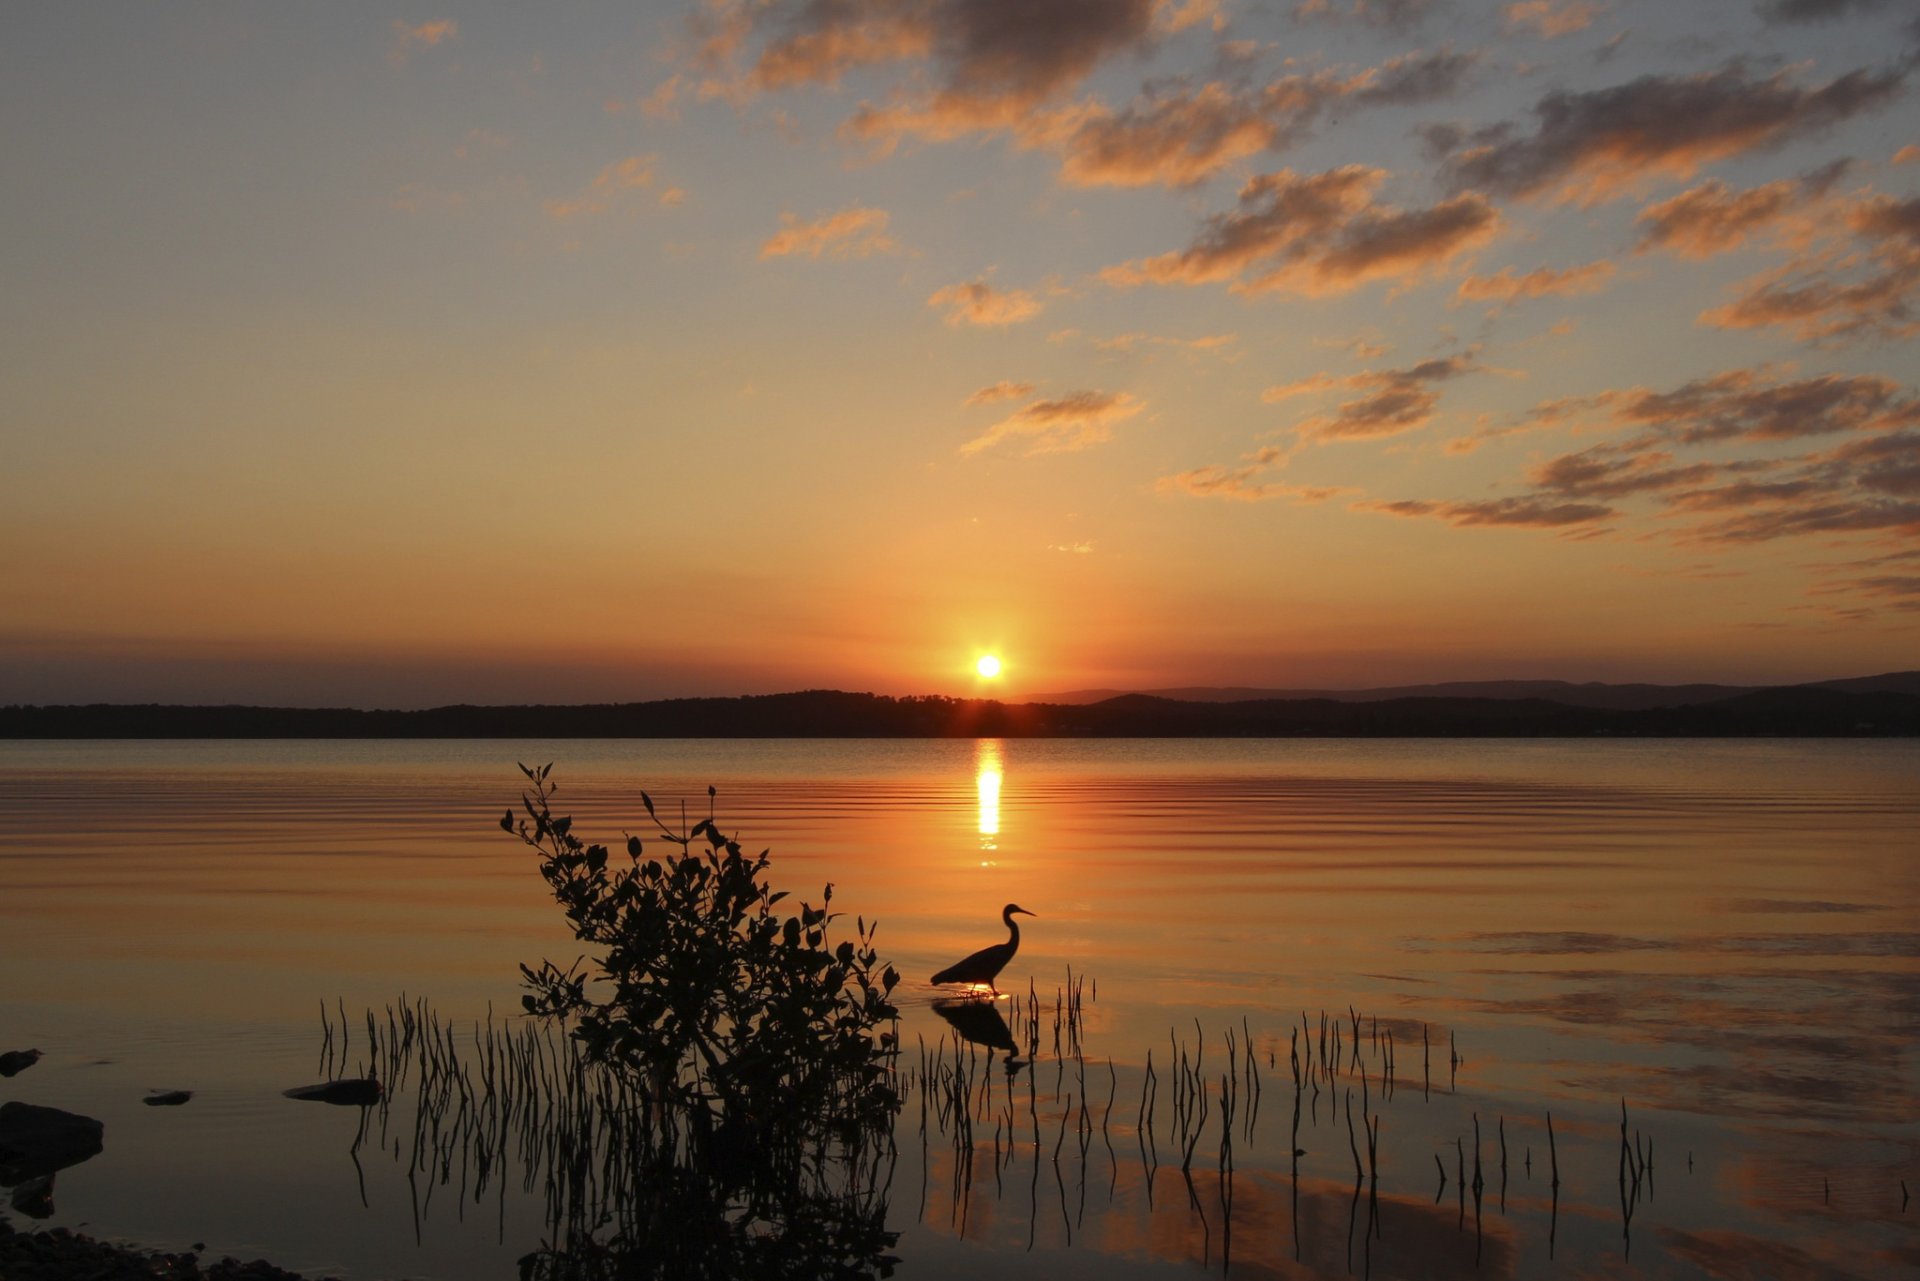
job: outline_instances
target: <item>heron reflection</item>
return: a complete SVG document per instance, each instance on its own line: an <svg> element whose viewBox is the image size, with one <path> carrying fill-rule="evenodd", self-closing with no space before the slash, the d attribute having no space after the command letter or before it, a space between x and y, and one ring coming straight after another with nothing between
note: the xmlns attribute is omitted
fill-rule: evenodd
<svg viewBox="0 0 1920 1281"><path fill-rule="evenodd" d="M1003 1052L1006 1071L1010 1076L1016 1074L1026 1062L1018 1056L1018 1049L1010 1027L995 1004L966 999L933 1001L931 1008L965 1040L990 1050Z"/></svg>

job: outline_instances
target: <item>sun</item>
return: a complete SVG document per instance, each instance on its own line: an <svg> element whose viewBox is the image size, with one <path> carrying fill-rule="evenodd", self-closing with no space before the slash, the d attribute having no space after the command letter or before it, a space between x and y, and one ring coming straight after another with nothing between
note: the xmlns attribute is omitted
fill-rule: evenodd
<svg viewBox="0 0 1920 1281"><path fill-rule="evenodd" d="M984 679L993 679L1000 675L1002 668L1001 660L995 655L988 654L980 657L976 663L976 670L979 676Z"/></svg>

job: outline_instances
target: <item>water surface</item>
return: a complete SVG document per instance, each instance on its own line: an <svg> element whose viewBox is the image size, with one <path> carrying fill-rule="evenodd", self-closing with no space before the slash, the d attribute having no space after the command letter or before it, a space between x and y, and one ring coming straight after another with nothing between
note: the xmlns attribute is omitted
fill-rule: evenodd
<svg viewBox="0 0 1920 1281"><path fill-rule="evenodd" d="M904 1131L889 1207L904 1276L1015 1275L1611 1275L1623 1262L1653 1276L1897 1274L1920 1260L1900 1181L1920 1187L1914 1047L1920 973L1920 745L1896 742L968 741L581 741L0 743L0 1049L40 1046L48 1057L0 1087L0 1097L71 1108L107 1122L106 1153L58 1176L53 1220L165 1246L189 1243L360 1277L506 1275L541 1236L540 1196L495 1171L482 1199L456 1181L422 1209L395 1116L379 1150L350 1161L353 1117L279 1098L316 1074L321 1002L353 1013L421 995L459 1021L517 1009L516 963L577 955L526 851L496 826L522 782L513 762L555 763L559 809L595 840L646 830L640 787L668 813L704 817L711 783L722 827L773 853L777 885L882 922L880 948L905 973L906 1041L941 1042L925 975L1001 935L997 911L1010 900L1035 910L1005 984L1050 1006L1071 974L1088 977L1079 1062L1043 1057L1014 1082L1033 1084L1040 1127L995 1160ZM1259 1112L1237 1127L1230 1175L1211 1131L1185 1173L1135 1133L1146 1058L1205 1048L1219 1070L1229 1031L1263 1070ZM1363 1021L1367 1061L1302 1089L1302 1157L1293 1168L1291 1032L1318 1036L1322 1014ZM1380 1120L1377 1202L1355 1206L1348 1117ZM1500 1126L1510 1156L1502 1198L1489 1175L1478 1213L1455 1175L1472 1164L1474 1118L1489 1172ZM1621 1101L1655 1165L1627 1207L1618 1193ZM1555 1207L1543 1168L1549 1109L1563 1184ZM197 1091L180 1110L140 1106L157 1087ZM1395 1080L1387 1093L1376 1025L1395 1036ZM1104 1129L1083 1151L1080 1126L1091 1090Z"/></svg>

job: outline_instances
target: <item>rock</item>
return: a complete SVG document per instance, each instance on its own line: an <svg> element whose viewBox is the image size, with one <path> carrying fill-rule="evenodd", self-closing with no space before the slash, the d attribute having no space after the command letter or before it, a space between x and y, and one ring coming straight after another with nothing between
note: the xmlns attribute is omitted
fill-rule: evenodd
<svg viewBox="0 0 1920 1281"><path fill-rule="evenodd" d="M14 1210L31 1218L42 1219L50 1217L54 1209L52 1194L54 1179L52 1173L25 1180L13 1190L9 1202Z"/></svg>
<svg viewBox="0 0 1920 1281"><path fill-rule="evenodd" d="M42 1057L42 1052L36 1048L27 1050L0 1053L0 1077L10 1078L31 1066Z"/></svg>
<svg viewBox="0 0 1920 1281"><path fill-rule="evenodd" d="M285 1097L301 1100L322 1102L344 1106L368 1106L378 1103L382 1096L382 1088L376 1078L344 1079L284 1090Z"/></svg>
<svg viewBox="0 0 1920 1281"><path fill-rule="evenodd" d="M0 1185L13 1186L85 1161L103 1150L103 1122L64 1111L13 1101L0 1106Z"/></svg>
<svg viewBox="0 0 1920 1281"><path fill-rule="evenodd" d="M142 1101L149 1106L180 1106L192 1099L192 1092L183 1090L167 1090L163 1091L152 1091Z"/></svg>

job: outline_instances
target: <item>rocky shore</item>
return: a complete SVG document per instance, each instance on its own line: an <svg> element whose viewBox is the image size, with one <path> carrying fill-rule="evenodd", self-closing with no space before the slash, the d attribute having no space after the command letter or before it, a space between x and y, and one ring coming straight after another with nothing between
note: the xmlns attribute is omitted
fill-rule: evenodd
<svg viewBox="0 0 1920 1281"><path fill-rule="evenodd" d="M259 1259L248 1263L228 1256L210 1263L203 1262L198 1249L176 1253L146 1250L108 1243L62 1228L28 1232L17 1231L0 1216L0 1277L8 1281L313 1281Z"/></svg>

